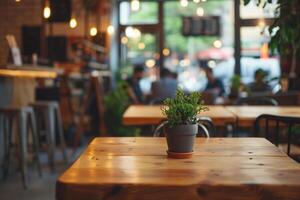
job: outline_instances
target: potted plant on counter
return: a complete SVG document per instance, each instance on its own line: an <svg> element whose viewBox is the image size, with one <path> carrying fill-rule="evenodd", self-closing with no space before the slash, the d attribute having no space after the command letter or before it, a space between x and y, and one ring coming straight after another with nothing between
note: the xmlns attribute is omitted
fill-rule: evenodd
<svg viewBox="0 0 300 200"><path fill-rule="evenodd" d="M164 102L165 107L162 107L162 113L167 117L166 126L165 130L168 147L168 156L174 158L185 158L190 157L193 153L194 141L196 136L198 132L198 128L197 117L200 112L208 110L208 107L204 106L200 93L196 92L187 95L179 88L176 93L176 97L173 99L166 99Z"/></svg>

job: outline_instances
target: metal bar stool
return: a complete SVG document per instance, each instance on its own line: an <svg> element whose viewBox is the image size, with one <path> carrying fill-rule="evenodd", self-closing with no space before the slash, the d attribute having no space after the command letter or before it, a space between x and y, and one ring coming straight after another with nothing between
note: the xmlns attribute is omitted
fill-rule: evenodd
<svg viewBox="0 0 300 200"><path fill-rule="evenodd" d="M19 150L19 155L18 157L20 166L23 185L26 190L28 181L28 174L27 157L28 153L27 148L27 141L29 134L29 127L31 128L32 138L32 142L34 155L34 159L37 164L39 177L42 175L41 167L38 152L39 154L39 143L36 129L36 125L35 116L32 107L7 107L5 108L0 108L0 114L2 121L3 135L4 141L4 156L2 164L3 173L3 177L5 180L8 174L10 155L10 147L12 146L13 124L15 121L17 124L17 146Z"/></svg>
<svg viewBox="0 0 300 200"><path fill-rule="evenodd" d="M56 136L56 130L58 130L58 133L60 141L63 158L64 161L67 165L68 161L66 147L63 130L62 123L61 114L59 109L59 105L57 102L49 101L40 101L30 104L33 107L38 120L38 134L41 135L41 124L45 124L46 142L47 140L48 150L48 156L49 166L53 173L55 170L55 165L54 167L55 159Z"/></svg>

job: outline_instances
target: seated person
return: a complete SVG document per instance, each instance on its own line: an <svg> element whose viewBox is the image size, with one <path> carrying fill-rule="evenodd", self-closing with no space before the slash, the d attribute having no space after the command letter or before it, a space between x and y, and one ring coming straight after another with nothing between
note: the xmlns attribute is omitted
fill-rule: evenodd
<svg viewBox="0 0 300 200"><path fill-rule="evenodd" d="M205 67L204 70L205 73L208 81L205 90L207 92L211 92L217 95L218 96L223 96L225 93L225 89L222 81L214 76L213 73L212 68L208 67Z"/></svg>
<svg viewBox="0 0 300 200"><path fill-rule="evenodd" d="M144 66L139 64L134 66L133 74L131 78L127 79L128 86L127 91L131 100L134 104L139 104L144 103L144 96L140 86L140 81L144 76Z"/></svg>
<svg viewBox="0 0 300 200"><path fill-rule="evenodd" d="M164 68L162 68L160 76L161 74L160 80L158 80L152 83L151 88L151 97L152 101L155 101L160 102L167 98L174 98L176 94L176 91L178 83L176 79L174 77L174 73L170 72L168 69Z"/></svg>
<svg viewBox="0 0 300 200"><path fill-rule="evenodd" d="M266 83L265 78L267 76L267 72L266 72L262 69L257 69L254 74L255 81L252 83L251 83L248 85L250 92L269 92L271 91L271 87Z"/></svg>

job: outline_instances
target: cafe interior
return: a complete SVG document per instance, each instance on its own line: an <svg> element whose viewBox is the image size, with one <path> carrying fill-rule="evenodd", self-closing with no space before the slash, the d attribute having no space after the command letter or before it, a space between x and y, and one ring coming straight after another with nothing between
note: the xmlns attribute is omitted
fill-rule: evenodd
<svg viewBox="0 0 300 200"><path fill-rule="evenodd" d="M0 200L48 200L152 199L268 199L300 199L300 0L0 0Z"/></svg>

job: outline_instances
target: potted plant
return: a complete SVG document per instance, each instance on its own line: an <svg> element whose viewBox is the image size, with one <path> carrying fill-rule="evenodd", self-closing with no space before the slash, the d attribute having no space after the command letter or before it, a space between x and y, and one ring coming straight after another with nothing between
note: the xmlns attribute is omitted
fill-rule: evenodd
<svg viewBox="0 0 300 200"><path fill-rule="evenodd" d="M181 158L190 157L193 153L194 140L198 131L197 116L200 112L208 110L208 107L204 106L201 98L201 94L197 92L192 93L187 95L181 89L177 89L176 95L174 99L167 99L163 102L165 106L161 108L163 113L167 118L166 125L166 130L165 128L167 142L168 146L168 153L169 157L177 158Z"/></svg>

